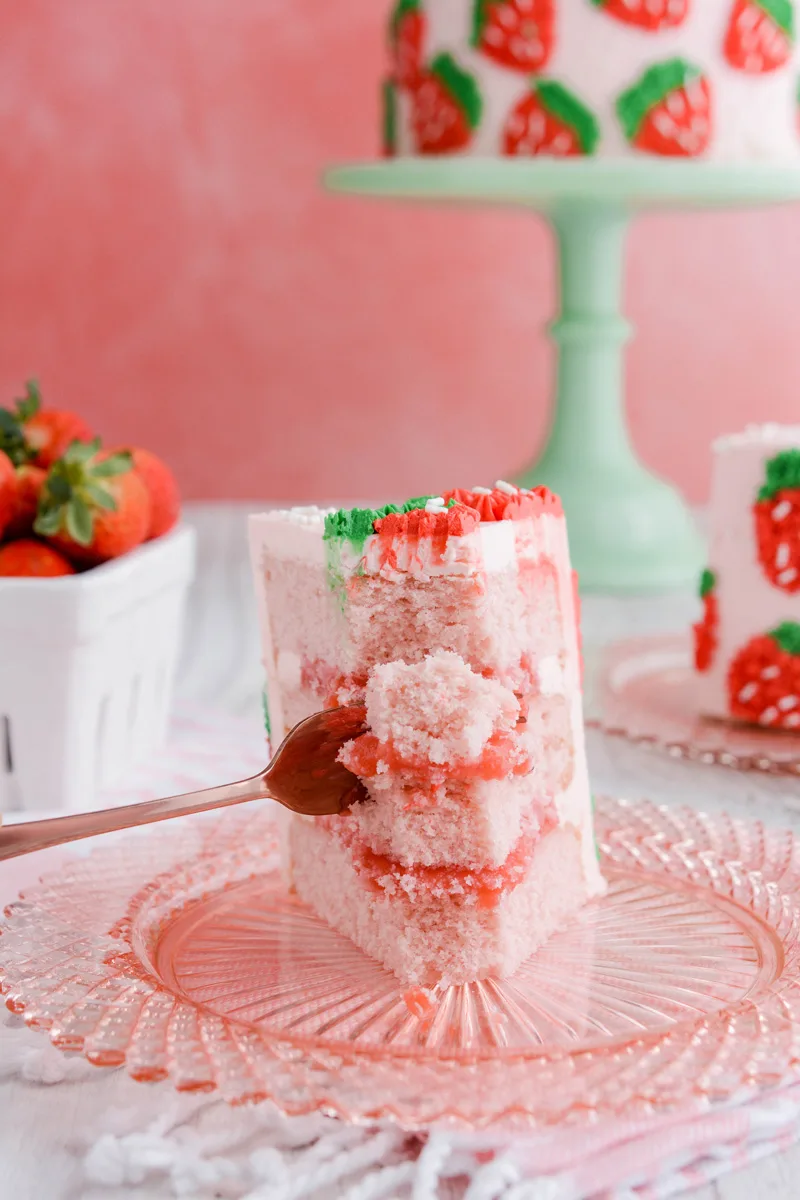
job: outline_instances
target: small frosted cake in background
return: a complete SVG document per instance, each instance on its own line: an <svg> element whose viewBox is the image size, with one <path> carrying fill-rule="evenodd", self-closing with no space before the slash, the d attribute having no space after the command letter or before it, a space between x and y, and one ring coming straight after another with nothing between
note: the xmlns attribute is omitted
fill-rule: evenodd
<svg viewBox="0 0 800 1200"><path fill-rule="evenodd" d="M694 628L696 680L701 711L708 716L731 718L775 729L800 730L800 426L763 425L719 439L713 447L709 564L701 579L702 618Z"/></svg>
<svg viewBox="0 0 800 1200"><path fill-rule="evenodd" d="M490 975L507 976L571 914L603 888L595 851L583 736L576 592L560 503L546 490L521 491L503 483L494 489L460 490L373 510L271 512L251 518L251 546L261 615L269 713L275 738L301 718L329 704L366 703L368 733L344 747L343 760L365 784L369 799L334 818L289 817L285 862L293 887L315 912L408 983L462 982Z"/></svg>

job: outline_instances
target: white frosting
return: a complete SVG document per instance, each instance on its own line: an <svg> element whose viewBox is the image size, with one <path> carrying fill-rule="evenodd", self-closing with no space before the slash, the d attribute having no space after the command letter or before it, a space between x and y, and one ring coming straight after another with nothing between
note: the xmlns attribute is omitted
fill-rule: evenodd
<svg viewBox="0 0 800 1200"><path fill-rule="evenodd" d="M718 454L748 446L765 447L771 450L800 446L800 425L787 426L774 423L768 423L760 425L750 424L743 431L724 435L713 441L712 450Z"/></svg>
<svg viewBox="0 0 800 1200"><path fill-rule="evenodd" d="M705 158L724 161L800 162L800 139L797 128L796 82L800 57L796 44L790 61L774 71L755 75L732 68L723 51L734 0L690 0L689 13L680 26L650 31L620 21L589 0L556 0L556 35L553 53L539 74L565 86L589 108L601 124L601 138L596 154L606 157L645 157L627 143L614 108L619 94L638 81L648 67L677 56L700 68L711 86L713 137ZM475 0L421 0L429 24L424 57L429 62L440 52L448 52L476 79L483 101L483 116L469 146L459 153L494 156L501 153L502 133L509 114L530 89L530 75L495 63L470 45ZM413 154L410 96L398 94L398 154Z"/></svg>
<svg viewBox="0 0 800 1200"><path fill-rule="evenodd" d="M716 716L728 716L727 674L732 659L752 638L762 635L785 621L800 622L800 592L790 593L772 585L758 561L753 507L766 475L766 462L779 450L800 445L800 426L763 425L750 427L743 432L718 439L714 446L711 504L711 532L709 567L715 574L719 613L719 644L710 669L696 675L699 701L703 712Z"/></svg>
<svg viewBox="0 0 800 1200"><path fill-rule="evenodd" d="M249 516L251 554L260 560L265 551L277 558L299 560L318 565L325 563L325 545L323 541L324 517L335 510L307 507L287 510L273 510Z"/></svg>

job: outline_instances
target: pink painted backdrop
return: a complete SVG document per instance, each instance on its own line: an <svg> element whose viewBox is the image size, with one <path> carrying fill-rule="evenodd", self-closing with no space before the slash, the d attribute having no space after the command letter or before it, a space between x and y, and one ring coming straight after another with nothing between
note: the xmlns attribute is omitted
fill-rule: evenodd
<svg viewBox="0 0 800 1200"><path fill-rule="evenodd" d="M329 197L319 187L326 163L375 155L378 81L382 65L383 0L73 0L30 0L0 10L0 238L0 395L11 397L24 377L37 373L50 399L82 409L111 440L146 443L172 460L189 497L308 498L403 494L508 474L531 457L547 426L553 357L543 331L554 301L554 260L549 234L535 219L515 213L431 210ZM629 406L641 457L700 499L707 489L709 438L752 419L800 420L800 210L761 213L652 218L639 222L631 238L627 311L639 331L629 357Z"/></svg>

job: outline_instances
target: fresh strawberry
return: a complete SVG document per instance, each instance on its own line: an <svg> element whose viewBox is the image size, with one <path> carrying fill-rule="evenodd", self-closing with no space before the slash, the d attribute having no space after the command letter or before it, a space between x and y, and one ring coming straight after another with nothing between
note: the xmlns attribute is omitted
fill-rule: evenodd
<svg viewBox="0 0 800 1200"><path fill-rule="evenodd" d="M73 441L90 439L92 435L86 423L71 411L42 409L41 393L35 380L30 380L26 384L24 397L16 401L14 409L0 409L0 448L11 458L15 465L31 462L40 467L48 468L59 458Z"/></svg>
<svg viewBox="0 0 800 1200"><path fill-rule="evenodd" d="M472 44L479 51L503 66L527 72L539 71L546 65L552 54L555 42L555 0L474 0Z"/></svg>
<svg viewBox="0 0 800 1200"><path fill-rule="evenodd" d="M40 496L47 474L45 470L31 464L24 464L16 468L14 484L13 509L5 533L7 540L31 537L37 514Z"/></svg>
<svg viewBox="0 0 800 1200"><path fill-rule="evenodd" d="M797 729L800 725L800 623L785 622L765 635L755 637L737 653L731 664L728 675L729 709L732 717L772 728Z"/></svg>
<svg viewBox="0 0 800 1200"><path fill-rule="evenodd" d="M735 0L725 41L724 52L728 63L735 68L751 74L764 74L775 70L786 64L790 59L795 39L795 28L793 0Z"/></svg>
<svg viewBox="0 0 800 1200"><path fill-rule="evenodd" d="M523 156L550 155L561 157L593 154L599 140L600 130L596 118L576 97L559 83L545 80L535 80L526 94L510 113L503 132L503 154Z"/></svg>
<svg viewBox="0 0 800 1200"><path fill-rule="evenodd" d="M150 529L151 503L147 488L133 468L133 458L128 452L101 455L99 439L88 443L73 443L59 461L50 468L42 493L34 531L65 553L74 564L92 566L127 553L145 540Z"/></svg>
<svg viewBox="0 0 800 1200"><path fill-rule="evenodd" d="M399 87L413 90L420 80L424 58L424 50L427 22L419 0L398 0L390 18L389 34L394 80Z"/></svg>
<svg viewBox="0 0 800 1200"><path fill-rule="evenodd" d="M618 98L617 111L625 136L637 150L661 156L694 157L702 154L710 143L712 132L712 109L710 84L699 69L678 57L660 63L648 69L635 84Z"/></svg>
<svg viewBox="0 0 800 1200"><path fill-rule="evenodd" d="M163 460L149 450L134 448L130 451L133 461L133 468L147 489L151 504L151 514L147 540L161 536L174 527L180 516L180 495L177 482L172 472Z"/></svg>
<svg viewBox="0 0 800 1200"><path fill-rule="evenodd" d="M423 75L413 94L412 123L417 153L434 155L456 151L468 145L482 115L482 99L474 78L460 68L451 55L444 53L437 56Z"/></svg>
<svg viewBox="0 0 800 1200"><path fill-rule="evenodd" d="M51 577L72 575L76 570L69 561L54 548L33 539L23 539L0 546L0 577Z"/></svg>
<svg viewBox="0 0 800 1200"><path fill-rule="evenodd" d="M389 158L394 157L397 153L397 90L393 80L385 80L382 85L382 107L383 111L382 130L382 148L383 156Z"/></svg>
<svg viewBox="0 0 800 1200"><path fill-rule="evenodd" d="M595 5L608 15L624 23L654 32L681 25L687 17L689 9L689 0L591 0Z"/></svg>
<svg viewBox="0 0 800 1200"><path fill-rule="evenodd" d="M13 515L16 489L16 478L14 466L10 458L0 450L0 539L4 536L8 525Z"/></svg>
<svg viewBox="0 0 800 1200"><path fill-rule="evenodd" d="M800 449L791 449L780 453L766 463L766 481L759 491L754 506L755 529L758 559L767 578L773 586L790 593L800 590Z"/></svg>
<svg viewBox="0 0 800 1200"><path fill-rule="evenodd" d="M716 586L716 575L710 569L705 569L702 573L699 592L703 603L703 619L693 626L695 657L695 667L700 673L709 670L713 662L718 645L719 629L719 605L715 590Z"/></svg>

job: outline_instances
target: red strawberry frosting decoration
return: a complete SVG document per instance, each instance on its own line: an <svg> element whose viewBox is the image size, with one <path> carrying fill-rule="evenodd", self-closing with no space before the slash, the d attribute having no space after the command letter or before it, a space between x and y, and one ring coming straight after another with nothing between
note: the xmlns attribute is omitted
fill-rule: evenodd
<svg viewBox="0 0 800 1200"><path fill-rule="evenodd" d="M621 22L654 32L681 25L686 18L689 10L689 0L591 0L605 14Z"/></svg>
<svg viewBox="0 0 800 1200"><path fill-rule="evenodd" d="M773 586L789 593L800 591L800 450L790 449L779 454L766 463L766 482L759 491L754 509L757 551L758 559L766 577Z"/></svg>
<svg viewBox="0 0 800 1200"><path fill-rule="evenodd" d="M700 587L700 596L703 602L704 611L702 620L693 626L695 658L695 666L698 672L705 672L711 668L718 646L719 612L718 599L716 595L716 576L711 570L707 569L702 572Z"/></svg>
<svg viewBox="0 0 800 1200"><path fill-rule="evenodd" d="M502 137L503 154L523 156L552 155L561 157L593 154L600 139L599 123L589 109L562 85L554 81L538 80L515 106L507 119Z"/></svg>
<svg viewBox="0 0 800 1200"><path fill-rule="evenodd" d="M477 511L481 521L496 521L532 517L546 511L559 516L562 512L560 499L543 486L534 489L506 490L502 487L492 489L469 490L455 489L443 493L443 501L448 504L452 501Z"/></svg>
<svg viewBox="0 0 800 1200"><path fill-rule="evenodd" d="M539 71L546 65L552 54L555 42L555 0L474 0L472 45L483 54L506 67L527 72Z"/></svg>
<svg viewBox="0 0 800 1200"><path fill-rule="evenodd" d="M394 80L399 87L414 90L421 78L427 22L419 0L398 0L390 20L389 37L393 66Z"/></svg>
<svg viewBox="0 0 800 1200"><path fill-rule="evenodd" d="M417 153L434 155L449 153L465 148L470 142L481 119L483 104L476 80L460 67L450 54L444 53L437 56L423 74L413 93L412 125Z"/></svg>
<svg viewBox="0 0 800 1200"><path fill-rule="evenodd" d="M790 59L795 39L795 26L793 0L735 0L725 40L724 51L728 63L734 68L752 74L762 74L774 71L785 65Z"/></svg>
<svg viewBox="0 0 800 1200"><path fill-rule="evenodd" d="M432 513L419 508L409 512L391 513L375 522L374 532L384 537L394 538L405 536L416 538L434 537L465 536L475 531L480 519L473 510L456 504L445 512Z"/></svg>
<svg viewBox="0 0 800 1200"><path fill-rule="evenodd" d="M635 85L623 93L617 100L617 112L626 138L638 150L655 155L673 157L693 157L703 154L710 144L713 128L712 98L710 84L699 69L679 57L655 65L647 70Z"/></svg>
<svg viewBox="0 0 800 1200"><path fill-rule="evenodd" d="M738 652L731 664L728 675L729 712L737 719L777 729L797 729L800 725L800 625L794 622L785 622L769 633L754 638Z"/></svg>

